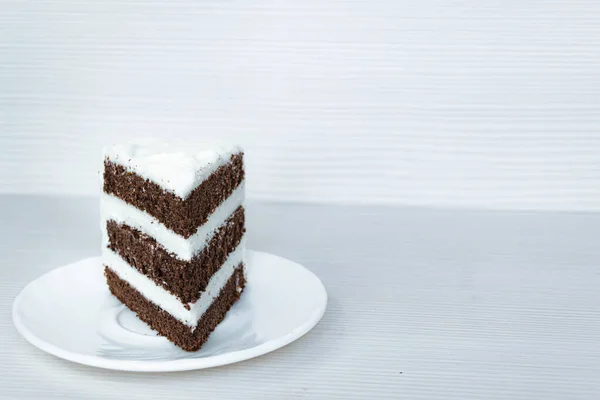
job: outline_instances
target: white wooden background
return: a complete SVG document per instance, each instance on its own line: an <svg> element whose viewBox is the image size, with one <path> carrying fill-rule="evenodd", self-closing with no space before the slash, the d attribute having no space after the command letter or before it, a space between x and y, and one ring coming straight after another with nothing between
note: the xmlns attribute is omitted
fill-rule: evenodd
<svg viewBox="0 0 600 400"><path fill-rule="evenodd" d="M227 138L241 142L248 149L249 190L251 197L294 201L367 202L491 208L600 210L600 3L596 0L496 0L492 1L404 0L281 0L142 0L1 0L0 5L0 192L95 194L98 189L95 177L101 145L107 142L142 136Z"/></svg>

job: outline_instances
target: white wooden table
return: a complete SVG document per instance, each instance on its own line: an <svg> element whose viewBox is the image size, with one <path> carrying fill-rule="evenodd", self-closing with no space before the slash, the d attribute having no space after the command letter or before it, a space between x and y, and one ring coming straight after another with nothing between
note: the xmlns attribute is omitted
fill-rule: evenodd
<svg viewBox="0 0 600 400"><path fill-rule="evenodd" d="M596 399L600 397L600 306L598 291L600 287L600 214L532 213L433 210L413 208L382 208L249 203L249 247L283 256L302 263L322 278L331 301L322 322L304 338L267 356L225 367L181 373L149 374L115 372L76 365L43 353L21 338L11 324L11 302L26 283L54 267L99 253L99 238L97 198L0 196L0 247L2 251L0 293L0 397L26 399L75 397L81 399L164 399L171 398L224 399L316 398L363 399L385 398L424 399Z"/></svg>

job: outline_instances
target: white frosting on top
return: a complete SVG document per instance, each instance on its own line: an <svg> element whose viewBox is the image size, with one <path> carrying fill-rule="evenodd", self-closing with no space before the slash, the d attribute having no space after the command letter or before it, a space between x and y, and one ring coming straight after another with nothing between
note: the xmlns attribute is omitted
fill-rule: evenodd
<svg viewBox="0 0 600 400"><path fill-rule="evenodd" d="M104 157L117 164L124 166L127 170L135 173L157 184L166 190L170 191L181 198L185 198L198 186L219 167L229 162L231 155L242 152L241 147L233 145L186 142L175 142L167 143L156 140L140 140L133 142L109 146L104 149Z"/></svg>
<svg viewBox="0 0 600 400"><path fill-rule="evenodd" d="M195 329L199 320L213 302L234 272L236 267L244 260L245 248L245 239L244 237L235 250L230 253L226 261L211 278L205 290L196 302L188 304L189 311L177 297L170 293L162 287L157 285L150 279L131 266L117 254L108 248L104 248L102 256L104 263L122 279L129 283L132 287L139 291L144 297L182 322L193 330Z"/></svg>
<svg viewBox="0 0 600 400"><path fill-rule="evenodd" d="M193 256L203 250L218 228L222 226L238 207L244 204L244 196L245 184L243 181L225 201L221 203L204 224L191 236L187 239L168 228L156 218L112 195L105 193L101 194L101 212L102 246L105 247L109 244L108 235L106 231L106 221L111 220L128 225L155 239L161 245L179 259L187 261L191 260Z"/></svg>

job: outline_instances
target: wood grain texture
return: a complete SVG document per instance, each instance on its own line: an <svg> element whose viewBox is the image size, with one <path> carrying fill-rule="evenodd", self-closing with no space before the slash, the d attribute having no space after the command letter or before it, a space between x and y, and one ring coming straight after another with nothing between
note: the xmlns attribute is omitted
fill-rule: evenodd
<svg viewBox="0 0 600 400"><path fill-rule="evenodd" d="M321 278L329 293L329 304L323 320L308 335L286 347L253 360L209 370L161 374L123 373L76 365L41 352L21 338L11 324L10 309L13 300L24 285L50 269L99 253L98 200L51 197L0 196L0 249L3 254L0 285L0 399L180 399L195 398L218 399L449 399L464 400L537 399L552 400L600 398L600 308L598 301L600 247L596 244L600 231L600 215L581 213L462 211L441 211L394 207L297 205L251 202L248 206L248 247L277 254L305 265Z"/></svg>
<svg viewBox="0 0 600 400"><path fill-rule="evenodd" d="M380 203L525 209L600 210L600 14L600 3L594 0L460 1L425 0L279 1L95 1L58 0L54 1L3 1L0 5L0 192L97 194L98 155L103 144L135 137L224 138L241 142L248 149L249 196L264 199L352 203Z"/></svg>

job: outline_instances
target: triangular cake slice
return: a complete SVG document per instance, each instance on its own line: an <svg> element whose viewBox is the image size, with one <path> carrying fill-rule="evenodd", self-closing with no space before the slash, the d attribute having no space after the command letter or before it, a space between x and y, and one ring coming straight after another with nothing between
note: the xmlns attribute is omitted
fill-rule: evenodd
<svg viewBox="0 0 600 400"><path fill-rule="evenodd" d="M244 175L243 150L237 146L191 145L187 143L168 144L155 141L147 141L107 147L104 152L103 194L101 200L102 254L108 286L111 292L143 321L162 335L186 351L197 351L225 316L230 307L238 300L245 286L244 259L245 246Z"/></svg>

